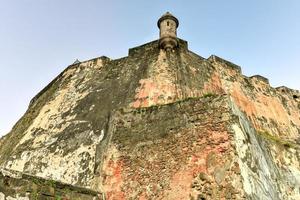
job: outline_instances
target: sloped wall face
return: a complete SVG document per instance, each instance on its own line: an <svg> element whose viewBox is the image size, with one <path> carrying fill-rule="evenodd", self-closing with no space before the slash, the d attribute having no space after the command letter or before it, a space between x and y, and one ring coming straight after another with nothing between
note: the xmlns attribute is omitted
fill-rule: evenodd
<svg viewBox="0 0 300 200"><path fill-rule="evenodd" d="M133 108L146 107L157 105L165 104L191 97L200 97L209 93L222 94L224 91L221 85L219 74L215 73L215 67L203 58L189 51L188 50L186 44L182 41L179 42L179 48L171 52L160 49L160 50L154 62L147 66L147 70L144 78L139 80L139 86L136 90L135 99L129 106Z"/></svg>
<svg viewBox="0 0 300 200"><path fill-rule="evenodd" d="M239 110L237 106L231 100L232 113L239 118L239 127L236 123L231 125L234 134L236 150L238 154L238 161L242 177L243 177L243 188L249 199L266 199L275 200L284 199L295 200L300 198L300 193L299 189L300 181L300 172L299 167L300 157L299 146L293 145L289 146L281 140L275 140L269 135L258 133L247 118L245 114Z"/></svg>
<svg viewBox="0 0 300 200"><path fill-rule="evenodd" d="M5 169L18 171L43 178L103 192L107 199L128 199L132 198L149 199L221 199L299 199L300 171L299 157L300 109L300 92L283 87L276 89L272 88L263 77L257 76L249 78L242 75L240 67L214 56L205 59L189 51L185 41L179 40L178 48L168 52L160 50L158 40L130 50L128 57L113 60L103 57L80 63L69 67L33 99L27 112L8 135L0 140L0 166ZM231 98L218 96L218 95L227 95Z"/></svg>
<svg viewBox="0 0 300 200"><path fill-rule="evenodd" d="M214 56L213 56L208 59L214 66L218 75L219 82L225 92L233 97L233 99L240 109L245 112L247 116L257 130L269 132L271 135L275 135L285 140L300 141L300 92L295 90L289 89L284 87L276 88L272 88L269 84L266 78L259 76L247 77L242 75L238 69L232 67L234 65Z"/></svg>
<svg viewBox="0 0 300 200"><path fill-rule="evenodd" d="M30 125L22 132L23 136L18 143L12 150L13 155L3 164L4 168L32 174L42 177L50 177L55 180L61 180L73 184L80 184L89 185L92 178L91 173L94 169L94 163L90 160L94 160L96 144L101 138L91 127L91 122L85 120L81 120L75 117L80 113L73 112L77 105L91 93L90 84L93 75L94 67L89 67L81 66L76 68L75 67L68 70L63 74L60 80L53 85L53 93L37 113L36 117L32 120ZM33 103L33 110L37 102ZM101 62L99 62L99 67L102 67Z"/></svg>
<svg viewBox="0 0 300 200"><path fill-rule="evenodd" d="M99 175L93 180L97 183L93 191L75 187L51 180L43 179L27 175L16 179L10 174L6 174L5 178L0 175L0 195L13 198L22 197L30 199L35 195L51 199L50 197L63 197L67 199L149 199L261 199L271 200L282 199L296 200L300 198L299 189L300 180L299 165L299 153L297 146L287 146L287 144L272 140L265 135L258 134L251 123L230 97L226 96L212 96L200 98L191 98L165 105L136 109L121 109L115 112L111 116L107 130L108 137L100 141L98 148L102 148L102 157L100 165L94 173Z"/></svg>
<svg viewBox="0 0 300 200"><path fill-rule="evenodd" d="M231 67L232 64L224 62L222 60L211 57L209 60L216 68L219 74L221 84L225 91L232 97L232 101L236 104L236 107L246 115L240 118L241 124L244 130L243 134L235 133L245 141L249 141L253 145L237 143L236 146L244 150L238 152L240 153L246 150L250 156L238 155L241 157L257 169L248 172L249 167L243 168L248 165L244 162L240 162L240 166L244 169L245 180L244 185L245 191L252 194L252 198L257 199L273 199L299 199L300 171L300 153L299 149L300 133L300 110L299 91L289 89L285 87L273 88L269 85L268 80L260 76L254 76L249 78L244 76L237 70ZM265 189L258 187L258 185L263 185ZM234 114L241 116L238 111Z"/></svg>
<svg viewBox="0 0 300 200"><path fill-rule="evenodd" d="M1 168L19 171L30 174L49 179L57 180L65 183L90 188L95 188L95 171L99 165L102 150L97 148L98 144L107 138L107 134L106 130L108 126L111 111L120 107L125 107L134 100L135 90L139 85L138 81L143 78L145 68L151 64L156 56L158 49L149 46L150 55L144 55L144 51L138 52L134 55L130 57L117 60L113 60L103 57L92 60L75 65L70 66L40 93L33 99L27 112L8 135L3 139L3 143L0 147L0 164Z"/></svg>
<svg viewBox="0 0 300 200"><path fill-rule="evenodd" d="M120 111L115 114L111 137L101 171L101 188L107 199L223 199L242 199L246 197L242 187L242 177L240 173L239 165L234 146L234 136L229 130L229 125L237 120L232 116L227 97L216 98L208 97L201 99L192 99L163 106L156 106L128 111Z"/></svg>
<svg viewBox="0 0 300 200"><path fill-rule="evenodd" d="M237 152L239 153L239 163L242 173L244 181L244 191L253 199L299 199L300 169L300 153L299 149L300 127L300 110L299 91L290 89L285 87L273 88L270 86L266 78L259 76L247 77L242 75L239 67L215 56L208 58L216 70L217 76L225 93L231 96L231 99L234 105L233 110L235 115L239 116L242 129L235 132Z"/></svg>
<svg viewBox="0 0 300 200"><path fill-rule="evenodd" d="M295 200L300 198L299 187L300 182L299 157L299 147L273 140L257 132L252 124L231 98L219 96L220 97L210 97L190 99L166 105L116 112L111 127L111 136L100 173L99 188L107 199L250 199L276 200L283 199Z"/></svg>
<svg viewBox="0 0 300 200"><path fill-rule="evenodd" d="M101 164L102 154L108 139L107 129L112 110L124 107L131 107L136 108L168 103L194 96L202 96L205 85L210 79L212 70L211 65L200 57L188 52L185 41L179 41L180 48L175 53L167 54L159 48L158 40L129 51L129 57L113 60L103 57L70 66L33 99L27 112L8 135L1 141L0 152L0 167L56 180L75 185L93 188L97 188L98 183L94 181L98 174L98 169Z"/></svg>

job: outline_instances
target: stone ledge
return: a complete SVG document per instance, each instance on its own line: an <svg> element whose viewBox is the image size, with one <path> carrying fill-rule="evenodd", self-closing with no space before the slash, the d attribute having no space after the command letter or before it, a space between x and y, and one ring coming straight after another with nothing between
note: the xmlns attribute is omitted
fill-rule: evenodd
<svg viewBox="0 0 300 200"><path fill-rule="evenodd" d="M295 90L287 87L285 86L281 86L277 87L274 89L281 93L286 94L292 97L294 100L299 101L300 101L300 92L299 90Z"/></svg>
<svg viewBox="0 0 300 200"><path fill-rule="evenodd" d="M76 63L69 65L69 67L71 66L83 64L91 62L90 63L98 62L96 61L100 60L104 62L105 63L106 63L112 60L113 59L108 58L110 57L105 56L102 56L98 57L87 60L77 63Z"/></svg>
<svg viewBox="0 0 300 200"><path fill-rule="evenodd" d="M260 75L254 75L248 78L252 79L256 79L263 82L267 84L269 84L269 80L267 78Z"/></svg>
<svg viewBox="0 0 300 200"><path fill-rule="evenodd" d="M276 87L275 89L282 92L286 92L295 93L300 95L300 91L298 90L292 89L285 86L278 86L280 87Z"/></svg>
<svg viewBox="0 0 300 200"><path fill-rule="evenodd" d="M219 57L215 55L211 55L207 60L211 62L215 62L225 64L226 66L231 68L239 72L240 73L242 73L241 67L231 62Z"/></svg>
<svg viewBox="0 0 300 200"><path fill-rule="evenodd" d="M145 53L151 49L155 49L159 50L159 40L155 40L148 43L132 48L129 49L128 54L129 56L133 56L139 54L141 52ZM188 42L184 40L177 38L178 42L178 45L177 49L181 49L186 50L188 49Z"/></svg>
<svg viewBox="0 0 300 200"><path fill-rule="evenodd" d="M102 199L102 194L90 189L84 188L63 183L58 181L45 179L27 174L16 171L4 169L1 169L0 174L0 197L4 195L4 197L20 198L21 197L27 199L52 199L56 198L65 199L89 199L91 200Z"/></svg>

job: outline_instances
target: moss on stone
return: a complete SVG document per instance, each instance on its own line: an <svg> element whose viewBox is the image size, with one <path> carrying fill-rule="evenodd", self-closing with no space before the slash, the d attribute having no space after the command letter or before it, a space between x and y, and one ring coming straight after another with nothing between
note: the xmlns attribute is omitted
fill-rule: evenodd
<svg viewBox="0 0 300 200"><path fill-rule="evenodd" d="M187 97L189 98L180 99L176 101L170 103L164 104L158 104L147 107L142 107L134 109L133 113L137 113L141 114L145 112L149 112L153 111L158 110L164 107L173 105L186 102L192 100L200 99L202 97Z"/></svg>
<svg viewBox="0 0 300 200"><path fill-rule="evenodd" d="M26 174L22 174L22 177L18 178L8 176L4 176L0 171L0 191L5 193L7 195L14 196L18 195L21 196L25 196L29 193L31 199L35 200L42 199L92 199L100 194L97 192L89 189L66 184L50 179L44 179L39 177L33 176Z"/></svg>
<svg viewBox="0 0 300 200"><path fill-rule="evenodd" d="M217 95L217 94L209 92L207 94L206 92L203 96L204 98L211 97L216 97Z"/></svg>
<svg viewBox="0 0 300 200"><path fill-rule="evenodd" d="M259 130L257 131L258 135L259 135L266 140L275 144L286 147L287 148L295 148L296 146L297 145L293 143L288 141L284 140L278 136L274 135L273 135L267 131L265 130Z"/></svg>

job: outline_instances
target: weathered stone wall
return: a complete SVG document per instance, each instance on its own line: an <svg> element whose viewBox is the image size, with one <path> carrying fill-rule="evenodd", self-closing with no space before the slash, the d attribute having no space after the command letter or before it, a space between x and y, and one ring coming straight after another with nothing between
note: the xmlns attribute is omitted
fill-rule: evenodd
<svg viewBox="0 0 300 200"><path fill-rule="evenodd" d="M186 41L180 40L178 48L167 52L159 48L159 40L129 50L129 56L114 60L102 57L72 65L65 70L32 100L26 113L14 127L11 132L0 140L0 169L18 171L31 176L101 193L108 199L222 199L299 199L300 171L299 147L300 125L300 92L284 87L272 88L266 78L259 76L247 77L243 75L239 66L215 56L205 59L188 50ZM18 185L5 185L0 191L17 191ZM17 198L13 193L2 193ZM39 190L44 187L34 186ZM2 176L1 181L7 180ZM21 196L26 197L24 191Z"/></svg>
<svg viewBox="0 0 300 200"><path fill-rule="evenodd" d="M233 99L240 109L245 112L248 118L253 124L256 129L262 131L266 131L273 135L286 140L295 141L299 140L300 135L300 100L298 97L300 93L296 90L292 90L284 87L278 88L274 88L269 85L268 79L261 76L256 76L248 77L241 75L240 70L230 69L233 65L214 59L209 58L208 60L215 66L217 72L220 85L226 93L231 95Z"/></svg>
<svg viewBox="0 0 300 200"><path fill-rule="evenodd" d="M236 120L230 113L227 97L207 97L200 99L189 99L162 106L156 106L131 110L123 110L116 112L110 140L101 171L102 190L109 199L198 199L202 198L215 199L225 198L230 199L241 199L245 195L241 187L242 179L236 159L232 133L228 131L228 126Z"/></svg>
<svg viewBox="0 0 300 200"><path fill-rule="evenodd" d="M111 60L103 57L80 63L69 67L44 90L33 99L27 112L24 116L15 126L11 132L4 139L4 143L0 148L0 164L2 168L20 171L30 174L61 181L70 184L84 187L93 188L94 184L95 171L100 163L101 153L97 148L97 144L103 139L107 137L106 131L111 111L120 107L123 107L133 101L135 88L138 87L138 82L144 75L144 71L149 64L154 60L144 52L152 51L153 57L157 55L154 53L160 51L155 48L157 44L155 41L154 46L151 44L145 47L148 50L138 52L127 58L123 58L116 60Z"/></svg>
<svg viewBox="0 0 300 200"><path fill-rule="evenodd" d="M295 200L300 197L298 186L300 182L299 166L300 158L299 145L258 131L255 128L231 98L224 96L217 97L213 95L200 98L188 99L165 105L131 110L122 110L115 113L110 133L111 137L105 154L101 171L100 188L108 199L234 199L267 199L271 200L288 199Z"/></svg>
<svg viewBox="0 0 300 200"><path fill-rule="evenodd" d="M300 185L300 169L299 171L300 153L299 144L282 139L277 136L273 136L268 132L257 131L251 122L243 112L231 101L232 110L234 115L238 116L240 126L239 127L235 124L231 124L235 137L235 145L238 156L238 161L243 179L243 187L248 196L248 199L284 199L295 200L300 198L300 194L298 186Z"/></svg>

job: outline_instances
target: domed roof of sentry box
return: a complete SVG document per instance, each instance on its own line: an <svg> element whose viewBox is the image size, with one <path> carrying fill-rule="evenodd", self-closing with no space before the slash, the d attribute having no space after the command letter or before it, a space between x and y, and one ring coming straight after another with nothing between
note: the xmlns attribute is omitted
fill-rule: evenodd
<svg viewBox="0 0 300 200"><path fill-rule="evenodd" d="M179 23L178 19L169 12L166 12L165 14L161 16L157 23L159 29L160 27L161 20L162 21L166 19L169 19L174 20L176 24L176 29L179 25Z"/></svg>

